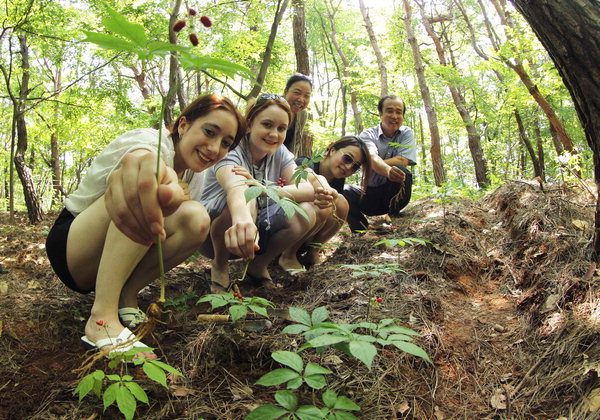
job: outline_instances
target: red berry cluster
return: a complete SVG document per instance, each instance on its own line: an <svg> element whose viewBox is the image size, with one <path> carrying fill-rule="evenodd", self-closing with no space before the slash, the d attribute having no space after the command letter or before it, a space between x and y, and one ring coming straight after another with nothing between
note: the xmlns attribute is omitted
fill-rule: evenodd
<svg viewBox="0 0 600 420"><path fill-rule="evenodd" d="M187 24L186 20L178 20L173 26L173 31L177 33L181 31ZM193 22L197 12L195 9L189 8L188 13L190 21L190 27L193 32L194 27ZM189 36L190 43L194 46L199 46L199 39L197 33L191 32ZM212 20L207 16L201 16L199 19L203 26L207 27L207 28L212 26Z"/></svg>
<svg viewBox="0 0 600 420"><path fill-rule="evenodd" d="M243 296L239 293L235 292L234 291L233 295L236 299L237 298L241 303L243 299Z"/></svg>
<svg viewBox="0 0 600 420"><path fill-rule="evenodd" d="M100 326L103 326L104 325L104 321L100 320L96 321L96 324Z"/></svg>
<svg viewBox="0 0 600 420"><path fill-rule="evenodd" d="M278 183L279 187L283 187L282 188L286 185L286 179L279 177L278 179Z"/></svg>
<svg viewBox="0 0 600 420"><path fill-rule="evenodd" d="M382 303L383 301L384 300L380 297L374 297L370 299L372 303L378 302L376 303Z"/></svg>

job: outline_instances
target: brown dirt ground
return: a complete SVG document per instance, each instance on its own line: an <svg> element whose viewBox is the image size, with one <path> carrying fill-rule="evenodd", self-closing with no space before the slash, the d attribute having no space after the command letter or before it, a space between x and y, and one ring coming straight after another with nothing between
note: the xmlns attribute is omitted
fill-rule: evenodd
<svg viewBox="0 0 600 420"><path fill-rule="evenodd" d="M392 220L395 230L381 217L372 219L374 229L361 236L339 235L327 249L327 261L295 279L273 266L272 274L284 286L274 292L242 285L243 294L269 297L280 308L326 306L335 322L357 322L365 319L370 296L384 297L381 305L369 308L370 319L394 318L422 334L417 342L432 356L433 365L389 347L380 351L371 370L355 360L330 350L319 356L305 351L307 357L333 370L328 385L361 405L360 419L600 419L600 296L599 273L590 262L594 201L586 191L576 186L543 185L515 180L478 201L449 197L445 200L424 199L412 203L400 218ZM72 419L121 418L115 406L102 411L102 402L93 395L79 403L73 392L78 380L74 371L86 357L79 340L93 297L73 294L56 279L45 257L44 239L55 214L37 226L28 226L23 214L11 225L6 214L0 214L0 262L6 272L0 275L0 419ZM273 391L253 383L275 365L270 357L271 351L298 348L299 339L279 333L290 322L275 316L272 327L256 332L245 331L240 325L197 323L196 314L208 311L191 299L191 308L166 312L148 343L158 347L161 358L186 374L184 379L171 378L169 391L146 379L141 371L132 371L150 397L150 406L138 405L138 419L242 419L254 406L273 402ZM176 298L191 292L201 296L206 290L207 260L199 259L182 265L168 275L167 297ZM338 264L380 263L398 263L405 272L376 277L354 277ZM408 237L427 239L432 244L407 247L373 246L378 240ZM140 294L143 308L159 297L155 284ZM318 398L305 391L300 396L305 403ZM233 265L236 276L243 269L239 263ZM108 369L104 360L96 368Z"/></svg>

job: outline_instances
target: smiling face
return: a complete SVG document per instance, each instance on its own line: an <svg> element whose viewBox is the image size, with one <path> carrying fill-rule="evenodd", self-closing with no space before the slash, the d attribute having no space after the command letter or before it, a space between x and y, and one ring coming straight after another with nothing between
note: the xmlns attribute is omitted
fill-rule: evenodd
<svg viewBox="0 0 600 420"><path fill-rule="evenodd" d="M287 112L278 105L274 104L269 106L257 114L252 121L250 127L250 141L253 159L254 163L258 163L261 160L268 154L272 154L283 144L289 123L289 117Z"/></svg>
<svg viewBox="0 0 600 420"><path fill-rule="evenodd" d="M290 87L285 90L284 95L285 98L289 104L293 113L297 114L307 108L309 104L312 91L311 85L306 81L300 81L293 83Z"/></svg>
<svg viewBox="0 0 600 420"><path fill-rule="evenodd" d="M384 101L380 114L380 118L384 134L388 137L392 137L395 132L401 127L404 117L404 104L402 100L398 98L389 98Z"/></svg>
<svg viewBox="0 0 600 420"><path fill-rule="evenodd" d="M324 159L322 165L328 166L327 171L331 174L333 178L345 178L355 173L362 164L364 159L363 154L360 148L356 146L347 146L337 150L333 149L329 152L328 156Z"/></svg>
<svg viewBox="0 0 600 420"><path fill-rule="evenodd" d="M189 168L196 172L204 170L211 166L224 157L233 143L238 127L237 119L230 111L219 109L198 118L191 123L183 116L178 125L179 140L175 147L175 171L179 174Z"/></svg>

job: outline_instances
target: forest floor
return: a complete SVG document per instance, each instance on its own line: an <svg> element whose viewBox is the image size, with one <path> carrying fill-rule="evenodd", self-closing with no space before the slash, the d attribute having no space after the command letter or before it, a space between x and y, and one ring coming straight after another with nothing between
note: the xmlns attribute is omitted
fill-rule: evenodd
<svg viewBox="0 0 600 420"><path fill-rule="evenodd" d="M299 307L309 310L325 305L334 322L347 323L392 318L422 335L414 341L429 353L433 364L390 347L379 350L371 370L357 360L332 349L312 358L335 373L327 376L330 388L353 399L362 408L356 415L366 419L599 419L600 411L600 274L590 260L595 201L588 190L577 186L554 185L512 181L478 201L454 197L418 200L409 205L402 216L386 223L383 217L372 218L372 230L360 236L338 235L326 250L327 261L294 278L272 266L273 277L284 286L273 291L241 285L245 296L257 295L269 298L279 308ZM0 276L0 419L74 419L121 418L115 405L102 412L102 401L91 394L80 403L73 391L79 380L74 372L86 356L79 340L94 297L72 293L54 276L45 256L44 239L55 215L49 215L41 225L28 226L24 215L13 225L4 213L0 215L0 261L4 271ZM241 419L256 406L274 402L272 389L254 384L265 373L278 366L270 357L272 350L297 350L299 337L280 333L289 322L286 316L271 318L272 324L255 332L245 324L197 322L197 314L209 312L206 304L196 305L196 297L206 293L208 261L197 258L168 273L167 298L181 300L165 314L147 343L157 347L160 358L185 373L183 379L169 376L169 390L147 379L139 367L130 370L149 395L150 405L138 404L137 417L147 419ZM398 263L403 272L357 277L339 264L370 264ZM408 238L427 239L431 244L407 246L374 245L378 240ZM141 292L142 309L159 297L157 284ZM319 404L320 399L307 392L301 394L303 402ZM241 276L242 263L232 264L234 276ZM108 370L107 363L101 359L96 368ZM370 303L372 297L383 297L380 304Z"/></svg>

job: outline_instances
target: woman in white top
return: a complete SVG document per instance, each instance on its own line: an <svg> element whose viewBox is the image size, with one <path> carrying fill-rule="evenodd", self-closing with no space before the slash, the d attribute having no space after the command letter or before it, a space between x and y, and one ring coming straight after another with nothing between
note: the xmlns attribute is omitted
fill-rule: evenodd
<svg viewBox="0 0 600 420"><path fill-rule="evenodd" d="M160 151L159 182L156 178L159 131L151 129L140 129L127 132L110 143L93 162L78 189L65 200L65 207L49 234L46 246L50 262L60 279L70 288L81 293L95 292L95 298L82 340L88 347L101 348L129 340L133 343L125 347L120 346L114 351L125 351L133 347L145 347L128 329L143 320L144 316L137 303L137 293L157 277L159 273L155 240L161 235L165 270L171 269L187 258L204 242L210 228L210 220L205 209L198 202L189 200L180 182L187 173L200 172L215 164L230 150L236 146L245 130L245 120L230 100L218 95L207 95L198 98L186 107L169 131L163 130Z"/></svg>
<svg viewBox="0 0 600 420"><path fill-rule="evenodd" d="M266 197L246 202L244 192L249 186L244 171L253 179L275 185L290 180L296 167L292 153L283 144L288 126L292 116L289 105L283 97L271 94L261 94L246 113L249 131L238 147L207 172L201 203L205 205L212 219L210 241L206 241L201 248L201 253L213 259L211 272L212 288L213 293L224 293L229 287L228 261L231 253L252 260L248 268L248 276L268 284L272 281L266 266L285 248L299 239L314 226L319 207L312 203L316 198L327 211L331 211L331 192L320 191L316 194L312 184L305 181L284 186L278 191L281 196L290 198L299 203L308 215L308 220L297 213L288 221L281 206ZM242 167L242 171L236 171L236 167ZM256 242L258 230L258 245ZM280 265L285 266L280 259Z"/></svg>

